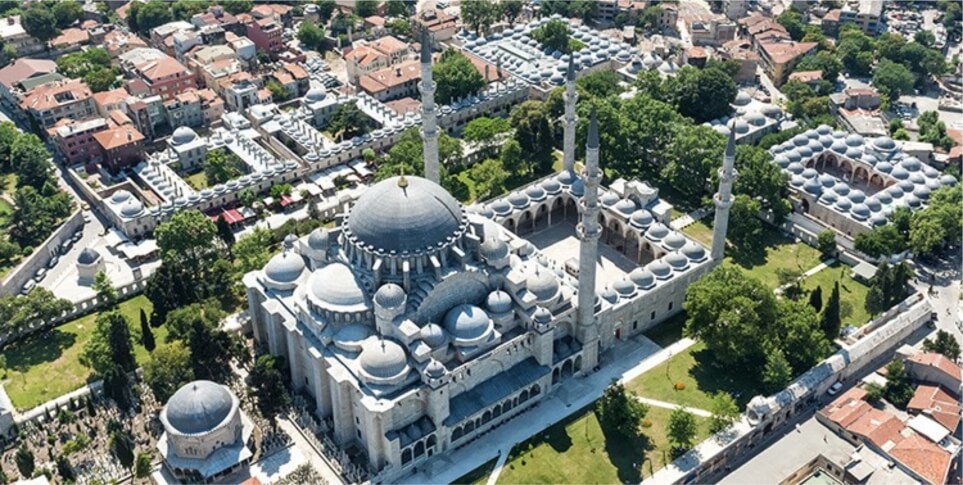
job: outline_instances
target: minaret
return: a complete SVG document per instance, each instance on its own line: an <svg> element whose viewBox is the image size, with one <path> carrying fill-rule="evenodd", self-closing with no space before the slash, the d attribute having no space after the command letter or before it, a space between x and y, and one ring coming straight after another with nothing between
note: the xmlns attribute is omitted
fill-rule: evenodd
<svg viewBox="0 0 963 485"><path fill-rule="evenodd" d="M424 169L425 177L436 184L440 183L440 174L438 148L438 134L434 95L436 86L432 78L431 42L427 29L422 32L421 45L421 82L420 86L422 97L422 128Z"/></svg>
<svg viewBox="0 0 963 485"><path fill-rule="evenodd" d="M598 342L599 334L595 318L596 282L596 263L598 256L598 241L600 237L598 192L602 174L599 169L599 134L595 110L593 106L588 131L585 158L585 169L583 175L584 195L581 201L581 219L578 228L578 234L580 241L579 259L578 320L578 337L583 346L583 369L592 370L598 363Z"/></svg>
<svg viewBox="0 0 963 485"><path fill-rule="evenodd" d="M563 96L564 101L563 138L563 170L570 174L574 171L575 155L575 142L577 117L576 112L576 107L578 96L576 90L574 62L574 53L569 58L566 81L566 89Z"/></svg>
<svg viewBox="0 0 963 485"><path fill-rule="evenodd" d="M718 190L713 199L716 207L715 211L713 235L711 251L711 258L714 263L719 263L723 261L729 215L729 210L733 203L732 192L733 183L737 175L734 168L735 154L735 133L734 128L730 127L730 133L724 157L724 163L719 172L719 185Z"/></svg>

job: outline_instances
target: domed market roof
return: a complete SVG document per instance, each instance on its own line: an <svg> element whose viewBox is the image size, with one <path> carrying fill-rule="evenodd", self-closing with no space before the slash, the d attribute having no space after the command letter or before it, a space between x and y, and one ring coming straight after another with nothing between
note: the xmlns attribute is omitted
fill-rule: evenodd
<svg viewBox="0 0 963 485"><path fill-rule="evenodd" d="M388 252L395 251L400 254L405 251L413 252L434 247L461 232L464 218L460 204L440 186L426 179L412 176L390 178L376 184L367 190L359 199L349 214L346 232L364 244Z"/></svg>
<svg viewBox="0 0 963 485"><path fill-rule="evenodd" d="M198 434L211 431L223 422L231 413L233 406L233 397L226 387L211 381L203 380L198 380L185 385L175 392L168 401L164 410L167 423L177 431L184 434Z"/></svg>

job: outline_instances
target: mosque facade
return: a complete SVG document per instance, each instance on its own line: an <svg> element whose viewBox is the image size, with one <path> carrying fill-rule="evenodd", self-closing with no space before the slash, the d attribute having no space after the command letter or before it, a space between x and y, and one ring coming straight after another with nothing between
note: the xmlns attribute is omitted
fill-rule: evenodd
<svg viewBox="0 0 963 485"><path fill-rule="evenodd" d="M255 340L263 349L288 361L293 385L313 398L316 416L329 422L333 440L343 447L359 449L382 481L397 478L527 411L568 378L589 373L606 362L605 353L620 340L645 331L680 312L688 285L720 263L734 174L734 140L730 136L716 200L715 243L711 249L670 228L671 209L647 183L619 179L602 187L597 123L593 114L588 131L584 171L575 173L575 75L570 66L566 80L563 170L498 199L465 207L439 185L432 102L424 102L426 178L402 175L373 184L332 228L320 228L305 237L288 236L281 251L264 268L244 276ZM433 93L430 76L423 76L425 96ZM423 72L431 73L430 55L423 55Z"/></svg>

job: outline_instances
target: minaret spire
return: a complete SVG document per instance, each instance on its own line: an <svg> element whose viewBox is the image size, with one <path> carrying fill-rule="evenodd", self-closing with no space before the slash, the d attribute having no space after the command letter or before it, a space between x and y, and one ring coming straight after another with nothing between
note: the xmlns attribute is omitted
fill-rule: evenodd
<svg viewBox="0 0 963 485"><path fill-rule="evenodd" d="M715 211L711 252L711 258L714 263L721 263L724 255L729 214L729 210L733 203L732 192L732 187L737 174L734 168L736 150L735 145L735 135L734 126L730 126L730 132L725 152L723 165L719 171L719 183L718 190L713 199L716 207Z"/></svg>
<svg viewBox="0 0 963 485"><path fill-rule="evenodd" d="M440 173L438 147L438 136L439 138L434 100L435 85L432 76L431 40L428 31L423 29L421 39L421 54L420 58L421 68L421 81L420 85L422 97L422 130L424 166L425 178L436 183L440 183Z"/></svg>
<svg viewBox="0 0 963 485"><path fill-rule="evenodd" d="M598 329L595 318L596 282L596 262L598 258L598 241L600 237L599 216L600 208L598 200L598 194L601 177L599 166L599 132L595 109L593 106L588 131L585 158L585 167L583 175L584 193L581 203L581 219L578 228L578 235L580 240L579 261L579 281L577 314L578 322L578 337L585 350L583 369L593 369L598 364Z"/></svg>
<svg viewBox="0 0 963 485"><path fill-rule="evenodd" d="M576 124L577 123L576 106L578 98L575 82L574 53L569 55L566 80L566 88L563 96L564 104L563 133L563 170L569 174L574 173Z"/></svg>

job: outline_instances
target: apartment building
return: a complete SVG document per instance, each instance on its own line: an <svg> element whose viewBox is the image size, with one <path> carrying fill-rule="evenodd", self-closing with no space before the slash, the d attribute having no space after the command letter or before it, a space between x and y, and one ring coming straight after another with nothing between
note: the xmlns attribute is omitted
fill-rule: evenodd
<svg viewBox="0 0 963 485"><path fill-rule="evenodd" d="M94 137L95 134L108 129L108 123L106 119L98 117L81 121L77 121L67 118L62 119L55 125L47 130L48 137L62 155L68 165L83 163L89 160L100 156L100 148Z"/></svg>
<svg viewBox="0 0 963 485"><path fill-rule="evenodd" d="M173 99L176 95L187 90L197 88L196 80L192 72L176 60L168 56L164 56L157 59L134 66L132 73L136 78L145 84L150 94L161 96L165 101Z"/></svg>
<svg viewBox="0 0 963 485"><path fill-rule="evenodd" d="M53 126L62 119L67 118L78 120L93 116L96 112L91 90L83 81L79 80L68 80L46 84L36 87L24 95L20 102L21 109L33 117L40 126L45 129Z"/></svg>

